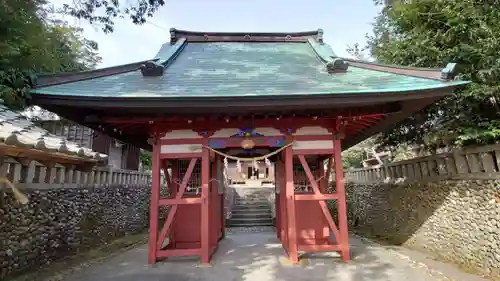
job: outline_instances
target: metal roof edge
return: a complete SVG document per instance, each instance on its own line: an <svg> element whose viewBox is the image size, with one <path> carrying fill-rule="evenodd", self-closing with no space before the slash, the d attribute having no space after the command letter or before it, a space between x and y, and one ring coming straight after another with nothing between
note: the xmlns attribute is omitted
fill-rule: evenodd
<svg viewBox="0 0 500 281"><path fill-rule="evenodd" d="M314 51L317 56L322 63L325 64L325 70L330 74L340 73L344 73L348 71L349 64L342 59L341 58L337 58L330 45L326 44L321 41L318 41L310 37L308 40L309 45Z"/></svg>
<svg viewBox="0 0 500 281"><path fill-rule="evenodd" d="M147 62L153 60L147 60L127 64L97 69L84 71L72 72L65 72L50 74L37 74L32 82L34 88L37 89L42 88L48 86L63 84L108 76L129 72L134 71L139 69L141 65ZM154 62L158 59L153 59Z"/></svg>
<svg viewBox="0 0 500 281"><path fill-rule="evenodd" d="M319 42L312 38L308 38L308 42L310 46L323 63L327 63L333 61L333 57L337 57L336 56L331 47L329 44Z"/></svg>
<svg viewBox="0 0 500 281"><path fill-rule="evenodd" d="M323 30L321 29L307 31L295 32L214 32L194 31L184 30L172 28L170 30L171 35L176 35L177 38L185 37L187 35L195 35L202 36L206 35L211 36L209 35L226 36L243 36L247 35L256 36L282 36L284 37L288 35L293 36L299 37L304 36L313 36L323 32Z"/></svg>
<svg viewBox="0 0 500 281"><path fill-rule="evenodd" d="M187 44L186 38L181 38L180 40L176 41L173 45L171 44L170 48L162 55L157 59L159 59L157 62L163 65L165 68L172 63L183 50L184 48ZM158 53L157 56L159 55Z"/></svg>
<svg viewBox="0 0 500 281"><path fill-rule="evenodd" d="M367 69L375 71L388 72L402 75L441 81L444 82L455 82L456 73L456 64L450 63L444 68L433 68L413 67L397 65L390 65L371 62L349 58L340 58L351 65L355 67ZM466 84L471 83L471 81L467 81L459 80L465 82L461 84Z"/></svg>
<svg viewBox="0 0 500 281"><path fill-rule="evenodd" d="M68 106L73 105L77 105L80 107L147 108L160 108L165 109L193 107L213 108L218 107L246 106L260 104L279 104L283 105L288 104L298 105L315 104L319 102L325 105L328 103L339 105L346 103L357 103L355 104L378 102L388 102L427 98L433 96L445 96L451 94L458 85L449 84L428 89L419 89L402 91L384 92L376 92L361 94L331 94L327 93L315 95L304 94L298 95L290 95L282 96L278 95L262 96L241 96L237 98L233 96L222 97L220 96L172 97L168 98L164 97L137 97L133 98L127 97L76 96L60 95L54 95L45 93L41 93L33 97L33 103L43 107L43 104L64 105Z"/></svg>
<svg viewBox="0 0 500 281"><path fill-rule="evenodd" d="M294 32L207 32L195 31L181 30L174 28L170 28L170 42L175 42L181 38L185 38L189 42L267 42L306 42L308 38L313 37L322 42L323 34L323 29L318 29L314 31Z"/></svg>

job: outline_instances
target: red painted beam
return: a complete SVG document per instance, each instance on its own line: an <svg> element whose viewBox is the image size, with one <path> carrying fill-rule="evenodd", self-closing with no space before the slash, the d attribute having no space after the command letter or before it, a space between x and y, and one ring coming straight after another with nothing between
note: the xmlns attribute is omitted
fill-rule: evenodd
<svg viewBox="0 0 500 281"><path fill-rule="evenodd" d="M210 199L209 189L210 169L210 157L208 148L203 148L201 164L201 177L202 187L201 198L202 198L201 213L201 262L206 264L210 262L210 231L209 227L210 215L209 203Z"/></svg>
<svg viewBox="0 0 500 281"><path fill-rule="evenodd" d="M299 251L310 252L336 251L340 251L341 250L341 246L337 245L298 245Z"/></svg>
<svg viewBox="0 0 500 281"><path fill-rule="evenodd" d="M326 207L326 202L322 200L319 200L318 203L319 204L322 211L335 237L336 241L340 241L340 233L337 227L327 206ZM305 155L299 155L298 157L301 163L305 173L310 183L312 188L315 195L322 195L318 186L312 174L308 164L304 156Z"/></svg>
<svg viewBox="0 0 500 281"><path fill-rule="evenodd" d="M157 257L161 258L179 256L187 256L200 255L201 251L201 249L171 249L167 250L159 250L157 253Z"/></svg>
<svg viewBox="0 0 500 281"><path fill-rule="evenodd" d="M348 232L347 211L345 193L344 180L342 163L341 154L341 140L335 138L334 143L334 147L335 151L334 156L335 171L336 189L337 194L339 195L339 199L337 204L338 208L338 219L340 231L340 241L336 236L336 240L342 247L342 259L346 262L350 260L350 251L348 243Z"/></svg>
<svg viewBox="0 0 500 281"><path fill-rule="evenodd" d="M333 149L294 149L293 152L294 155L330 155L333 153ZM330 138L331 140L331 135Z"/></svg>
<svg viewBox="0 0 500 281"><path fill-rule="evenodd" d="M201 198L182 198L180 199L160 199L159 201L159 205L170 205L189 204L201 204L202 201Z"/></svg>
<svg viewBox="0 0 500 281"><path fill-rule="evenodd" d="M295 196L295 200L300 200L298 201L307 200L311 201L318 200L337 200L338 198L338 194L296 194Z"/></svg>
<svg viewBox="0 0 500 281"><path fill-rule="evenodd" d="M160 150L160 146L157 142L157 144L153 145L152 162L152 189L150 203L150 228L148 250L148 264L155 264L158 256L156 245L158 238L159 203L160 195L160 159L159 154Z"/></svg>
<svg viewBox="0 0 500 281"><path fill-rule="evenodd" d="M206 141L202 138L182 138L180 139L161 139L160 141L162 145L171 145L192 144L202 144ZM246 139L254 140L282 137L280 136L260 136L256 137L222 137L210 138L210 141L217 142L226 142L230 140L232 144L234 142L239 144L238 139L242 141ZM331 135L296 135L292 137L296 141L312 141L331 140Z"/></svg>
<svg viewBox="0 0 500 281"><path fill-rule="evenodd" d="M219 119L213 119L209 116L206 118L202 117L164 118L105 118L103 121L104 124L120 125L121 124L135 124L146 125L150 127L154 127L155 131L184 129L203 130L211 131L223 128L262 127L298 128L306 126L321 126L328 129L332 129L334 122L339 117L349 122L359 119L361 117L376 117L383 116L387 113L361 113L358 115L349 116L340 114L335 116L323 117L299 116L293 117L293 116L277 118L269 118L271 117L256 119L252 118L230 119L224 120L223 118Z"/></svg>
<svg viewBox="0 0 500 281"><path fill-rule="evenodd" d="M293 172L293 154L292 147L290 146L285 149L285 175L286 183L285 187L286 191L286 201L287 233L288 255L291 262L295 264L299 262L298 252L297 245L297 230L296 225L297 221L296 214L296 208L294 187Z"/></svg>
<svg viewBox="0 0 500 281"><path fill-rule="evenodd" d="M213 123L231 125L243 124L243 126L248 126L248 123L261 124L266 124L270 122L278 121L285 124L292 124L296 122L301 122L320 121L325 120L330 122L339 118L340 117L344 120L354 120L366 117L377 117L396 112L390 108L383 108L374 110L370 108L365 110L350 110L338 111L328 114L328 116L300 116L286 115L271 117L264 115L259 117L251 116L238 116L234 117L212 116L183 116L161 117L137 117L133 118L115 117L104 118L100 121L104 123L117 124L179 124L183 127L186 125L194 125L198 123Z"/></svg>
<svg viewBox="0 0 500 281"><path fill-rule="evenodd" d="M201 153L197 152L199 153L194 152L196 153L161 153L160 156L161 159L182 159L197 158L201 158Z"/></svg>
<svg viewBox="0 0 500 281"><path fill-rule="evenodd" d="M176 213L179 205L173 205L169 211L163 227L160 233L159 239L157 242L157 249L160 249L173 222ZM196 163L197 158L192 158L185 174L182 182L179 188L179 192L176 194L176 198L173 200L178 200L182 198L185 192L188 183L190 179Z"/></svg>

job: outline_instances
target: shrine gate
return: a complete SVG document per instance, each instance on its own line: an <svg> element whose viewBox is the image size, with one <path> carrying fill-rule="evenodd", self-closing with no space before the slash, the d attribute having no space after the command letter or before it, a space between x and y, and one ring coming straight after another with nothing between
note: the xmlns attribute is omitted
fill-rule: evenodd
<svg viewBox="0 0 500 281"><path fill-rule="evenodd" d="M291 33L221 33L184 31L171 29L169 42L164 44L154 59L113 67L74 73L40 75L33 81L32 102L61 116L105 133L124 142L132 143L152 151L152 186L150 214L149 264L162 258L190 255L200 256L203 263L208 263L225 231L224 222L225 163L228 158L244 161L271 161L275 163L277 220L276 231L290 260L296 264L299 260L299 252L338 251L345 262L349 260L348 230L341 151L377 133L389 130L402 120L418 112L468 82L455 79L455 64L436 69L391 66L337 57L323 40L323 31ZM333 218L327 207L326 200L337 200L338 218ZM335 191L328 192L327 187L331 170L335 175ZM167 217L160 222L160 209L169 205ZM260 152L247 158L234 151ZM162 187L162 176L167 185ZM332 232L335 240L329 239Z"/></svg>

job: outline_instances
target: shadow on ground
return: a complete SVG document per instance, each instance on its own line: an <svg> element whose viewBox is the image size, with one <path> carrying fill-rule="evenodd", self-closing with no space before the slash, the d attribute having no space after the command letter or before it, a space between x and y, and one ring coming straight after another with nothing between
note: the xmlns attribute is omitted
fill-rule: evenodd
<svg viewBox="0 0 500 281"><path fill-rule="evenodd" d="M124 254L66 277L64 280L75 281L111 280L134 281L138 280L149 281L218 281L229 280L233 281L302 280L369 280L373 281L382 280L436 280L421 270L412 267L406 262L390 257L384 249L375 245L365 244L355 237L351 237L352 261L347 264L340 261L340 257L335 253L320 253L304 256L305 263L298 265L290 265L285 258L284 252L274 232L265 233L233 233L221 242L218 250L213 258L213 267L200 267L199 259L189 258L179 258L171 259L161 262L154 266L147 265L147 247L143 246L132 250Z"/></svg>

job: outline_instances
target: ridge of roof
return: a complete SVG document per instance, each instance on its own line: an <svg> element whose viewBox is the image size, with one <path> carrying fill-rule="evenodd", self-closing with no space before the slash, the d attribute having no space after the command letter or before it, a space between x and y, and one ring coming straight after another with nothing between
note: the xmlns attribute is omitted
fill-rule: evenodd
<svg viewBox="0 0 500 281"><path fill-rule="evenodd" d="M174 28L170 28L170 42L173 43L182 38L186 38L186 42L307 42L308 38L313 38L319 42L323 41L323 29L318 29L314 31L294 32L209 32L193 31L181 30Z"/></svg>
<svg viewBox="0 0 500 281"><path fill-rule="evenodd" d="M153 60L148 61L141 65L140 68L142 75L146 77L151 76L149 77L162 76L164 71L175 59L182 51L186 45L186 38L181 38L181 39L172 44L171 42L169 46L165 46L168 44L163 44L159 51Z"/></svg>
<svg viewBox="0 0 500 281"><path fill-rule="evenodd" d="M443 81L454 81L458 73L456 63L448 63L445 68L433 68L413 67L397 65L390 65L348 58L334 57L341 59L351 65L355 67L376 71L387 72L403 75L416 77L429 79Z"/></svg>
<svg viewBox="0 0 500 281"><path fill-rule="evenodd" d="M38 74L33 78L31 82L33 87L36 88L61 84L97 78L118 74L134 71L139 69L147 62L159 60L155 58L156 59L152 59L126 64L120 65L97 69L83 71L65 72L46 74Z"/></svg>
<svg viewBox="0 0 500 281"><path fill-rule="evenodd" d="M311 47L317 56L323 64L325 64L326 71L331 74L338 73L345 73L350 65L342 59L337 57L334 53L330 45L326 44L323 42L318 42L311 38L309 38L308 42Z"/></svg>

